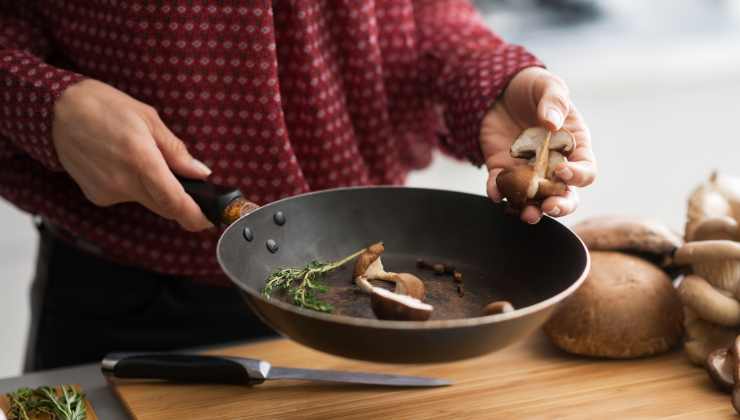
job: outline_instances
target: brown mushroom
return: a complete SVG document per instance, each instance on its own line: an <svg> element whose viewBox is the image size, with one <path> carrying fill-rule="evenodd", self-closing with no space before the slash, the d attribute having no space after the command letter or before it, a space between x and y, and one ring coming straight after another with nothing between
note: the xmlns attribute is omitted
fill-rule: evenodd
<svg viewBox="0 0 740 420"><path fill-rule="evenodd" d="M514 307L510 302L506 301L496 301L487 305L484 309L484 315L493 315L507 313L514 311Z"/></svg>
<svg viewBox="0 0 740 420"><path fill-rule="evenodd" d="M738 230L738 224L735 219L728 216L724 216L720 217L714 217L703 219L697 223L693 233L693 241L716 240L729 240L738 241L740 232Z"/></svg>
<svg viewBox="0 0 740 420"><path fill-rule="evenodd" d="M686 241L694 241L694 233L699 223L708 218L723 217L731 217L734 215L732 206L726 197L720 192L721 188L718 184L718 176L714 172L707 183L702 184L694 189L689 196L687 212L687 220L685 228L685 237Z"/></svg>
<svg viewBox="0 0 740 420"><path fill-rule="evenodd" d="M567 184L552 178L554 168L549 164L565 161L565 156L575 148L575 140L571 133L564 129L554 132L538 127L534 127L526 130L519 136L512 146L510 152L511 156L517 158L531 158L529 165L524 165L502 171L496 179L497 186L510 205L515 208L523 208L527 203L535 202L554 195L564 195L567 191Z"/></svg>
<svg viewBox="0 0 740 420"><path fill-rule="evenodd" d="M402 295L377 287L373 287L371 297L372 310L378 319L387 320L424 321L429 319L433 310L432 306L408 295Z"/></svg>
<svg viewBox="0 0 740 420"><path fill-rule="evenodd" d="M573 229L584 242L588 249L592 251L616 251L634 254L643 257L664 267L670 263L670 257L683 243L681 237L662 223L650 219L628 216L607 215L592 218L574 225Z"/></svg>
<svg viewBox="0 0 740 420"><path fill-rule="evenodd" d="M690 241L678 249L674 256L674 261L678 264L690 264L694 273L707 281L714 287L738 296L738 289L740 285L740 242L725 240Z"/></svg>
<svg viewBox="0 0 740 420"><path fill-rule="evenodd" d="M682 335L682 307L668 275L656 266L640 258L623 253L596 251L591 253L591 271L584 283L562 306L545 325L544 331L555 345L568 352L582 355L612 358L631 358L651 355L665 352L678 343Z"/></svg>
<svg viewBox="0 0 740 420"><path fill-rule="evenodd" d="M731 293L723 294L721 290L715 288L702 277L695 275L689 275L682 280L678 288L678 292L682 303L696 313L698 317L709 322L728 327L740 326L740 302L729 294Z"/></svg>
<svg viewBox="0 0 740 420"><path fill-rule="evenodd" d="M728 348L739 332L737 328L731 328L708 322L698 317L696 313L688 307L684 307L684 322L685 332L684 349L691 363L698 365L704 364L706 359L711 352L720 348Z"/></svg>
<svg viewBox="0 0 740 420"><path fill-rule="evenodd" d="M731 390L735 383L733 375L733 368L737 363L737 359L732 356L727 348L720 348L710 353L707 357L705 365L711 379L717 386L724 390Z"/></svg>

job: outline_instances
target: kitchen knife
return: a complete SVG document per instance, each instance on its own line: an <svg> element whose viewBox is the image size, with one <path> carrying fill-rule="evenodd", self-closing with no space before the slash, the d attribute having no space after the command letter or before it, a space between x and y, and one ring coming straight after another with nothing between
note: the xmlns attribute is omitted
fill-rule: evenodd
<svg viewBox="0 0 740 420"><path fill-rule="evenodd" d="M109 378L132 379L153 379L180 382L223 384L258 385L267 380L285 379L373 385L401 387L435 387L451 385L451 382L441 379L407 376L293 368L272 367L270 363L263 360L235 357L164 353L112 353L105 356L101 364L102 373Z"/></svg>

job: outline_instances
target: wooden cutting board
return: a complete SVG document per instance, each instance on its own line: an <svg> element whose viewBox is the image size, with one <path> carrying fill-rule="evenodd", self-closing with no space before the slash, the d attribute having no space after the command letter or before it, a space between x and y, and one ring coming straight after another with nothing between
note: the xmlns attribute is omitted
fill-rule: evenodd
<svg viewBox="0 0 740 420"><path fill-rule="evenodd" d="M0 412L7 414L9 412L10 406L9 402L7 398L7 395L3 394L4 395L0 395ZM99 420L93 409L91 404L89 400L86 400L86 406L87 420ZM81 389L79 385L73 385L77 390ZM60 390L60 386L57 386L57 392L61 392ZM2 415L0 415L0 418L2 418Z"/></svg>
<svg viewBox="0 0 740 420"><path fill-rule="evenodd" d="M306 348L287 340L280 340L224 349L210 353L266 359L278 366L364 371L440 377L456 381L452 387L418 390L322 384L292 381L269 381L256 387L185 385L145 383L118 384L115 389L132 416L137 419L397 419L585 418L623 419L672 417L689 419L736 418L729 396L716 390L704 370L691 366L680 351L654 358L632 361L607 361L586 359L570 356L552 347L542 335L538 334L523 342L503 351L480 358L451 364L406 366L372 364L333 357Z"/></svg>

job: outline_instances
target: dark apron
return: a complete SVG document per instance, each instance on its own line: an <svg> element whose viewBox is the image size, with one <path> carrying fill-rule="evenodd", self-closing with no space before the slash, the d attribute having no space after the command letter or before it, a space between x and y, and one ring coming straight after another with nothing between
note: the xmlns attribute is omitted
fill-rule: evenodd
<svg viewBox="0 0 740 420"><path fill-rule="evenodd" d="M37 223L40 237L36 271L31 291L31 324L24 370L27 372L100 361L106 353L114 351L163 351L221 344L274 335L272 331L252 315L235 289L231 287L216 287L196 283L188 279L163 275L111 263L60 239L49 224Z"/></svg>

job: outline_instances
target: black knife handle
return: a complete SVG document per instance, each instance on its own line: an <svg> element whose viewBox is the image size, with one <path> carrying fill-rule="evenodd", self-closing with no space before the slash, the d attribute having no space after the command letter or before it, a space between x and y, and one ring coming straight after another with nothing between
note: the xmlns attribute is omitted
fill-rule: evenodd
<svg viewBox="0 0 740 420"><path fill-rule="evenodd" d="M223 384L255 385L264 382L271 367L269 363L261 360L230 357L164 353L111 353L106 355L101 364L101 371L106 377L126 379L155 379L176 382Z"/></svg>

